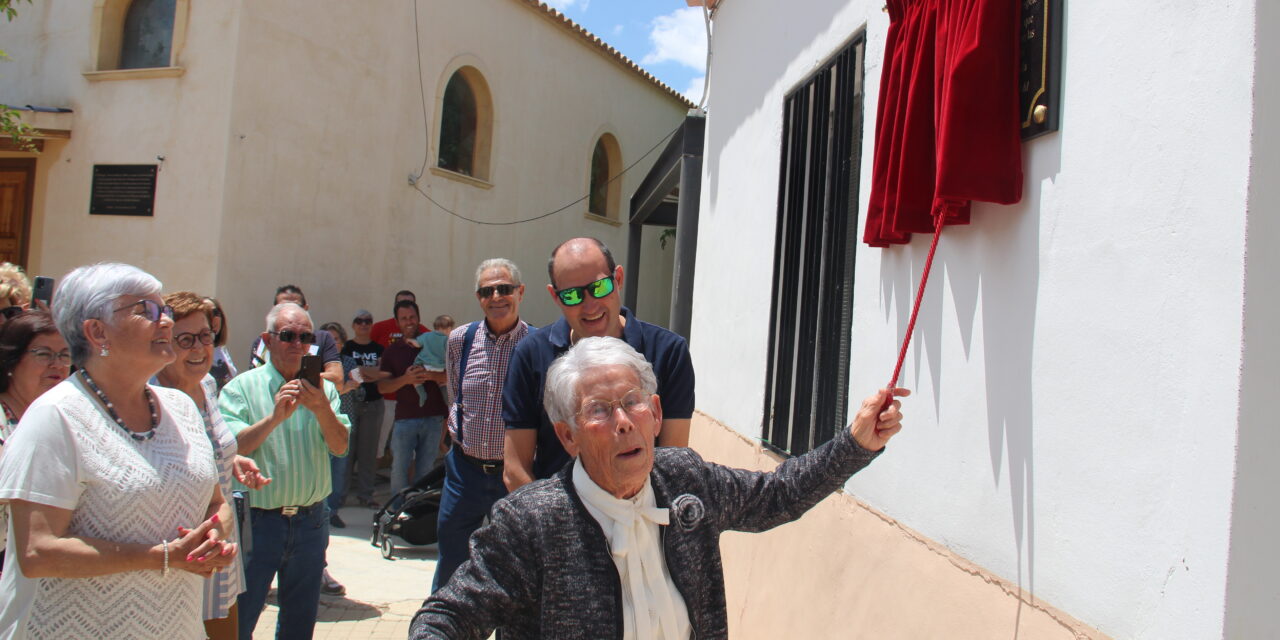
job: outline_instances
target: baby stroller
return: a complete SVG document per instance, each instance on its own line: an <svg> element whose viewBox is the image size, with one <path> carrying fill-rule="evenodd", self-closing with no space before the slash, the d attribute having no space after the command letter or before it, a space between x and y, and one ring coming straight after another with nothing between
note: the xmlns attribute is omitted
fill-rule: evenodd
<svg viewBox="0 0 1280 640"><path fill-rule="evenodd" d="M435 467L418 481L395 494L374 514L371 545L380 547L382 557L391 560L396 546L391 536L398 536L409 545L427 545L437 542L437 521L446 469L442 464Z"/></svg>

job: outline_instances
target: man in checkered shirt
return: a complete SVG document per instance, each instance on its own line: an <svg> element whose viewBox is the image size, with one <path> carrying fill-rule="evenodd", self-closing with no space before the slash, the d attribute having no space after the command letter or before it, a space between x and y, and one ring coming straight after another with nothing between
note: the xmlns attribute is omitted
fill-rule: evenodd
<svg viewBox="0 0 1280 640"><path fill-rule="evenodd" d="M510 357L518 342L528 334L530 326L519 318L519 307L525 290L517 265L503 257L482 261L476 272L476 294L485 319L458 327L450 334L446 348L446 366L451 404L446 424L453 443L445 459L446 473L438 519L438 538L439 554L432 591L444 586L457 568L468 558L469 537L482 523L493 504L508 493L503 481L503 468L505 425L502 419L502 394ZM462 355L469 334L471 343L463 371Z"/></svg>

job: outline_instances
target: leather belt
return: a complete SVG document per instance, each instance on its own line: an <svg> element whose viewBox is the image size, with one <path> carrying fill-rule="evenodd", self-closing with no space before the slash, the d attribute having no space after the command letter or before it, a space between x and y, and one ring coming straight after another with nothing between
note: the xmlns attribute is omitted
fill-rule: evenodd
<svg viewBox="0 0 1280 640"><path fill-rule="evenodd" d="M487 460L467 455L460 447L454 446L453 451L457 453L461 459L476 467L487 475L498 475L503 472L504 460Z"/></svg>
<svg viewBox="0 0 1280 640"><path fill-rule="evenodd" d="M278 513L284 516L305 515L322 506L324 501L318 501L310 505L302 506L289 506L270 509L266 509L253 507L252 510L257 511L273 513Z"/></svg>

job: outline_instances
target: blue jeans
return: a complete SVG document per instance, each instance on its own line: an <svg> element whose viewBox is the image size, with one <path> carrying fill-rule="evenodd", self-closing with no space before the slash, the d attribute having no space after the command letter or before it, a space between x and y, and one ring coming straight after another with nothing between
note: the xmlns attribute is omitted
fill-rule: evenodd
<svg viewBox="0 0 1280 640"><path fill-rule="evenodd" d="M392 496L426 474L433 466L440 442L444 416L429 416L421 418L401 419L394 420L390 443L393 458L390 487ZM413 480L408 477L411 463L414 470Z"/></svg>
<svg viewBox="0 0 1280 640"><path fill-rule="evenodd" d="M501 473L487 474L471 463L463 459L456 446L447 453L445 460L446 472L438 518L438 554L437 567L432 586L433 593L447 583L458 567L469 558L469 539L472 533L479 528L495 502L508 494Z"/></svg>
<svg viewBox="0 0 1280 640"><path fill-rule="evenodd" d="M278 591L279 614L276 632L276 639L312 639L317 614L321 581L329 535L327 506L321 500L304 512L285 517L277 510L251 509L253 549L245 564L246 590L238 596L240 638L250 638L265 604L272 579L278 574Z"/></svg>
<svg viewBox="0 0 1280 640"><path fill-rule="evenodd" d="M348 473L348 457L338 457L330 454L330 460L331 482L332 486L331 493L325 500L330 512L335 513L339 510L344 500ZM350 449L348 449L348 456L350 455Z"/></svg>

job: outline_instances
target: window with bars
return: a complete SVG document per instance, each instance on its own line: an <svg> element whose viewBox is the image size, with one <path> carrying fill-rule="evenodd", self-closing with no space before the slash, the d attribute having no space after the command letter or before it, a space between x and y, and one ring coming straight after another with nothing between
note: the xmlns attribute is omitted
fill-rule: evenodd
<svg viewBox="0 0 1280 640"><path fill-rule="evenodd" d="M864 32L860 32L805 82L785 97L763 428L764 440L778 450L797 456L825 442L846 423L859 182L862 141Z"/></svg>

